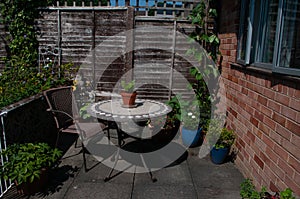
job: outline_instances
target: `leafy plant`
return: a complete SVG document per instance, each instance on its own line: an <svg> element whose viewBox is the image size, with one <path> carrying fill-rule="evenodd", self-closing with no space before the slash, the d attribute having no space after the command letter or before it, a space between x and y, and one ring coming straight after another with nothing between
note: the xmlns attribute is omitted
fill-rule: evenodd
<svg viewBox="0 0 300 199"><path fill-rule="evenodd" d="M250 179L245 179L241 184L240 197L241 195L242 199L261 199L264 195L265 191L265 187L263 187L261 192L256 191L255 187Z"/></svg>
<svg viewBox="0 0 300 199"><path fill-rule="evenodd" d="M60 85L68 85L72 82L73 76L71 75L77 71L73 68L73 64L66 64L61 66L60 73L61 74L55 73L49 68L42 68L40 72L35 68L18 67L7 69L0 74L0 108L4 107L27 97L37 94L44 90L46 90L52 87L56 87Z"/></svg>
<svg viewBox="0 0 300 199"><path fill-rule="evenodd" d="M280 192L280 199L295 199L295 196L294 198L293 193L291 189L290 188L286 188L286 189Z"/></svg>
<svg viewBox="0 0 300 199"><path fill-rule="evenodd" d="M279 195L277 191L274 195L272 195L266 191L266 187L262 186L261 191L257 191L251 180L248 178L242 182L240 186L241 188L240 193L240 197L241 195L242 199L295 199L295 198L291 189L289 188L287 188L279 193Z"/></svg>
<svg viewBox="0 0 300 199"><path fill-rule="evenodd" d="M135 85L135 81L133 80L129 82L127 82L124 80L122 80L121 83L121 85L124 90L124 91L129 92L129 93L134 91Z"/></svg>
<svg viewBox="0 0 300 199"><path fill-rule="evenodd" d="M5 179L16 180L19 184L27 182L32 182L41 175L41 168L47 168L52 166L62 154L60 150L51 148L48 144L44 143L26 143L24 144L14 144L10 146L6 149L2 150L1 154L9 160L3 163L0 168L0 175Z"/></svg>
<svg viewBox="0 0 300 199"><path fill-rule="evenodd" d="M215 9L215 5L214 0L201 0L198 5L194 8L189 16L189 19L193 22L191 23L196 25L196 32L192 33L190 36L190 38L198 42L207 50L209 55L211 56L212 60L216 61L217 60L217 56L219 53L218 46L219 48L220 41L216 34L216 32L213 26L213 28L209 27L209 20L211 19L215 20L217 16L217 10ZM209 30L212 29L214 30Z"/></svg>
<svg viewBox="0 0 300 199"><path fill-rule="evenodd" d="M0 10L1 16L0 21L4 26L5 30L9 33L4 39L6 44L8 44L6 49L7 55L6 63L8 67L18 67L22 66L28 68L26 67L31 67L37 64L38 52L37 53L38 45L38 41L36 36L37 30L35 24L35 19L39 16L39 12L38 8L48 5L48 0L39 1L29 0L2 0L0 3Z"/></svg>
<svg viewBox="0 0 300 199"><path fill-rule="evenodd" d="M218 139L216 144L213 146L217 149L223 148L227 148L231 146L233 143L235 139L235 136L233 131L231 130L226 129L228 128L223 128L220 135L219 139Z"/></svg>

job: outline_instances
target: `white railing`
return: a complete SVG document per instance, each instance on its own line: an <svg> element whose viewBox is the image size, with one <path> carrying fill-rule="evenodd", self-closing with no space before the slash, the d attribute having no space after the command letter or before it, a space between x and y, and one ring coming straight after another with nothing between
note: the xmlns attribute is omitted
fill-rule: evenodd
<svg viewBox="0 0 300 199"><path fill-rule="evenodd" d="M0 115L1 121L2 133L0 137L0 150L6 149L6 139L5 130L4 117L6 116L7 112L1 112ZM4 180L2 177L0 180L0 198L5 194L12 185L12 182L9 180ZM4 162L8 161L7 158L8 157L4 157L1 155L1 164L2 166Z"/></svg>

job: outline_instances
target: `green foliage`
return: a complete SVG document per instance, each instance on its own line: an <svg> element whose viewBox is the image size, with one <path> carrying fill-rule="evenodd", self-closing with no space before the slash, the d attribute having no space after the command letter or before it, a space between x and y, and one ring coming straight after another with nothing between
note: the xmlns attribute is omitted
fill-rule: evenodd
<svg viewBox="0 0 300 199"><path fill-rule="evenodd" d="M181 121L184 127L191 130L195 130L199 128L200 120L199 121L200 116L200 112L199 107L197 100L195 100L191 102L187 100L183 99L181 95L176 95L178 96L173 97L169 100L167 104L171 107L172 107L172 111L169 115L170 119L174 121Z"/></svg>
<svg viewBox="0 0 300 199"><path fill-rule="evenodd" d="M62 154L62 152L55 148L55 149L51 148L48 144L44 143L26 143L24 144L14 144L10 146L5 150L2 150L1 154L4 157L8 158L8 161L1 165L0 170L0 175L5 179L16 180L20 184L26 182L32 182L34 179L39 178L40 174L42 168L48 168L52 166L58 159Z"/></svg>
<svg viewBox="0 0 300 199"><path fill-rule="evenodd" d="M241 183L240 187L241 185L240 195L242 198L243 199L261 199L263 196L265 192L265 190L264 186L261 192L256 191L255 187L250 179L246 179Z"/></svg>
<svg viewBox="0 0 300 199"><path fill-rule="evenodd" d="M60 85L69 85L72 81L72 74L78 69L74 69L72 64L66 64L61 66L60 74L54 72L49 68L42 68L40 72L35 68L18 67L4 70L0 75L0 109L8 105L30 96L37 94L44 90L46 90L52 87L56 87Z"/></svg>
<svg viewBox="0 0 300 199"><path fill-rule="evenodd" d="M196 82L190 85L190 89L193 89L195 93L198 105L201 113L200 122L201 125L206 128L208 123L211 116L212 96L214 94L209 91L204 78L204 74L207 78L210 76L210 70L204 71L207 73L205 74L200 72L196 67L192 67L190 70L191 75L195 77L196 81ZM214 74L215 77L218 74Z"/></svg>
<svg viewBox="0 0 300 199"><path fill-rule="evenodd" d="M6 49L7 53L7 57L6 62L8 67L31 67L36 65L38 56L38 42L36 36L37 31L35 25L35 20L39 15L38 8L45 6L48 4L47 0L42 1L28 0L2 0L0 3L0 14L1 12L0 23L4 24L5 30L10 34L5 38L5 43L8 44Z"/></svg>
<svg viewBox="0 0 300 199"><path fill-rule="evenodd" d="M219 39L214 31L209 30L208 23L209 19L215 19L217 16L217 10L213 7L217 7L214 4L214 0L202 0L192 11L188 18L193 22L191 23L196 25L196 32L192 33L190 36L192 39L198 42L206 49L208 53L215 62L217 59L217 55L220 53L218 48L220 43Z"/></svg>
<svg viewBox="0 0 300 199"><path fill-rule="evenodd" d="M135 87L135 81L133 80L129 82L127 82L123 80L121 81L121 85L124 90L124 91L129 92L129 93L134 91Z"/></svg>
<svg viewBox="0 0 300 199"><path fill-rule="evenodd" d="M294 198L293 193L291 189L290 188L286 188L286 189L280 192L280 199L295 199L295 196Z"/></svg>
<svg viewBox="0 0 300 199"><path fill-rule="evenodd" d="M227 148L231 147L231 146L233 143L235 139L235 135L233 131L231 130L226 129L228 128L223 128L221 132L220 136L216 144L215 143L215 148L218 149L223 148Z"/></svg>
<svg viewBox="0 0 300 199"><path fill-rule="evenodd" d="M240 197L241 195L242 199L295 199L295 198L291 189L289 188L287 188L279 193L280 194L276 193L273 196L266 191L266 187L262 186L261 191L257 191L251 180L248 178L242 182L240 186L241 188L240 193Z"/></svg>

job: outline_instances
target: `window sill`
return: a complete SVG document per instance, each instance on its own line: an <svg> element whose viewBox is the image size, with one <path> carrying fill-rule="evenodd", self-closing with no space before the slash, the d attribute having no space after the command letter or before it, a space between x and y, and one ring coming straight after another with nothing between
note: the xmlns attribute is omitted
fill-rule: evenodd
<svg viewBox="0 0 300 199"><path fill-rule="evenodd" d="M250 65L251 66L247 66L240 64L236 63L232 63L230 64L232 69L236 69L240 70L247 71L259 74L268 76L274 78L280 78L281 80L285 80L294 82L298 83L300 82L300 78L292 76L274 72L270 69L262 68L256 66Z"/></svg>

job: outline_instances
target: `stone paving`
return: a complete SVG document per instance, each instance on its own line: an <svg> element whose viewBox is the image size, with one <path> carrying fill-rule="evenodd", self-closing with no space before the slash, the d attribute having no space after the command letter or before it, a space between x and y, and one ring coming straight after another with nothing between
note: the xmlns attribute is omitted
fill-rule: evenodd
<svg viewBox="0 0 300 199"><path fill-rule="evenodd" d="M13 199L21 198L38 199L44 198L49 199L68 199L103 198L148 199L167 198L174 199L174 198L191 199L198 198L203 199L235 199L242 198L239 196L240 184L244 178L231 161L220 165L213 164L208 156L200 159L198 156L199 147L188 149L185 157L172 165L157 171L152 172L157 181L152 182L148 173L124 173L113 172L114 177L107 182L103 182L110 168L100 163L91 155L87 155L87 161L88 167L92 167L88 172L84 172L82 155L79 147L75 148L73 144L66 152L61 162L55 170L53 170L50 176L50 184L47 190L42 193L38 193L33 196L26 197L17 195L14 187L2 198Z"/></svg>

